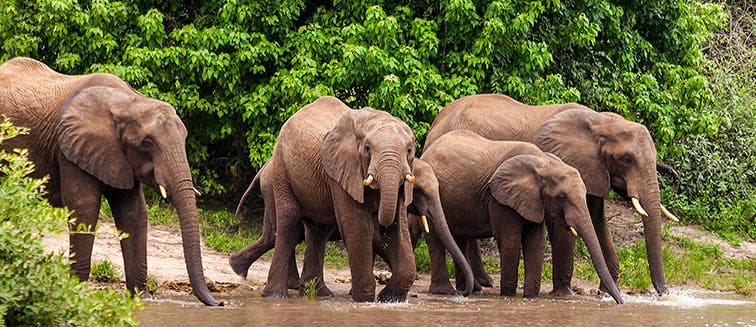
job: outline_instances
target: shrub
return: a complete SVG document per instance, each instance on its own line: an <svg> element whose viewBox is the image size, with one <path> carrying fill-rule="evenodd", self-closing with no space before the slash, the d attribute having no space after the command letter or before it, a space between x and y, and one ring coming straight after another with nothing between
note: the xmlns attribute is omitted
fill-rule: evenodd
<svg viewBox="0 0 756 327"><path fill-rule="evenodd" d="M70 271L68 259L61 254L47 254L41 242L44 232L62 232L69 215L68 211L51 207L44 198L44 180L28 178L33 166L26 158L27 150L16 150L12 152L0 151L0 237L0 321L10 326L23 325L54 326L68 325L83 326L118 325L135 325L136 321L131 311L140 308L140 302L125 294L119 294L111 290L100 291L89 289L86 283L79 282ZM5 120L0 125L0 146L3 140L17 135L22 132Z"/></svg>

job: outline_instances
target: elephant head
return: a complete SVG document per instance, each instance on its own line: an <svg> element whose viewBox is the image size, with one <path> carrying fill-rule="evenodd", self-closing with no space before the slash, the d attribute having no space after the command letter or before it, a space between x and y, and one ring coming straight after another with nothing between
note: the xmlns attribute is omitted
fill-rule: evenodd
<svg viewBox="0 0 756 327"><path fill-rule="evenodd" d="M365 187L381 190L378 211L378 222L383 226L392 225L397 212L406 214L406 206L412 202L412 191L415 178L410 168L415 154L415 137L411 130L405 123L385 112L368 108L357 110L350 110L342 116L333 129L326 134L321 150L323 164L326 174L338 182L356 202L364 203ZM403 188L403 194L399 193Z"/></svg>
<svg viewBox="0 0 756 327"><path fill-rule="evenodd" d="M413 163L413 170L416 177L416 181L413 192L413 202L410 206L409 210L415 217L409 222L414 246L422 229L428 228L427 233L431 228L441 241L457 265L462 268L465 278L466 283L463 295L468 297L474 286L474 277L470 266L452 236L447 224L446 218L441 205L438 180L430 165L421 159L415 159ZM430 226L427 225L426 219L430 221Z"/></svg>
<svg viewBox="0 0 756 327"><path fill-rule="evenodd" d="M159 191L164 197L171 196L180 220L186 265L194 294L206 305L220 304L210 294L205 283L201 257L197 208L192 179L185 149L186 129L173 107L166 103L115 87L92 86L83 89L63 103L59 111L57 129L57 140L59 148L66 158L107 185L119 189L131 189L139 186L139 182L144 183Z"/></svg>
<svg viewBox="0 0 756 327"><path fill-rule="evenodd" d="M571 229L574 234L579 233L583 239L590 254L594 266L601 280L617 303L623 303L621 295L610 274L603 256L591 219L586 202L586 188L577 170L567 165L554 155L546 153L545 156L525 155L518 155L506 160L498 167L489 181L489 188L492 196L496 201L513 209L526 220L536 223L542 223L546 218L554 221L556 226Z"/></svg>
<svg viewBox="0 0 756 327"><path fill-rule="evenodd" d="M553 116L537 129L534 136L534 141L542 150L556 154L566 163L578 169L584 181L589 195L606 198L611 187L632 200L635 208L643 216L644 232L648 259L652 282L659 295L668 293L663 272L661 231L661 217L663 208L660 201L660 194L656 171L657 164L654 144L649 132L643 125L626 120L620 116L612 113L600 113L590 110L567 110Z"/></svg>

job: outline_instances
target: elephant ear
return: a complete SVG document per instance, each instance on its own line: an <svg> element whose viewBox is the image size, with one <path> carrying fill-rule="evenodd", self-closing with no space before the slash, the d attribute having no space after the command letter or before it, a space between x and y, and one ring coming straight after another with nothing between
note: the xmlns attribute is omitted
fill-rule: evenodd
<svg viewBox="0 0 756 327"><path fill-rule="evenodd" d="M543 159L532 155L518 155L505 161L498 167L489 181L488 185L492 195L499 203L509 206L519 213L522 217L532 222L539 223L543 222L545 212L541 192L541 184L540 179L537 173L537 166L546 164Z"/></svg>
<svg viewBox="0 0 756 327"><path fill-rule="evenodd" d="M129 105L135 98L124 91L110 87L94 86L83 89L65 101L60 107L56 129L58 145L65 157L82 169L110 186L121 189L130 189L134 187L134 176L133 171L126 158L120 140L120 135L115 118L114 112L121 111Z"/></svg>
<svg viewBox="0 0 756 327"><path fill-rule="evenodd" d="M356 201L360 203L364 203L364 190L363 179L365 178L362 165L360 161L359 146L360 142L364 137L364 122L374 115L365 110L353 110L351 109L342 116L333 129L326 134L321 150L322 162L325 171L327 175L337 181L348 194Z"/></svg>
<svg viewBox="0 0 756 327"><path fill-rule="evenodd" d="M610 188L610 177L601 152L601 137L594 129L606 119L593 110L581 109L571 109L560 113L547 120L535 130L533 143L537 145L541 150L554 154L567 164L577 169L580 173L585 184L588 194L601 197L608 197Z"/></svg>

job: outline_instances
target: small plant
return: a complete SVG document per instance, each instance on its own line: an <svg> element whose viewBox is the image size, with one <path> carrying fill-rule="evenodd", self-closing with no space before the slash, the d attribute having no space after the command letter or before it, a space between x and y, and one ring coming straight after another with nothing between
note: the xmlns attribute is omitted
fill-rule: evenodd
<svg viewBox="0 0 756 327"><path fill-rule="evenodd" d="M118 273L114 265L107 259L93 263L91 267L90 276L91 280L98 282L103 282L108 283L119 282L120 278Z"/></svg>
<svg viewBox="0 0 756 327"><path fill-rule="evenodd" d="M301 294L303 298L308 299L316 299L318 290L317 287L317 279L313 279L305 282L304 283L302 287Z"/></svg>

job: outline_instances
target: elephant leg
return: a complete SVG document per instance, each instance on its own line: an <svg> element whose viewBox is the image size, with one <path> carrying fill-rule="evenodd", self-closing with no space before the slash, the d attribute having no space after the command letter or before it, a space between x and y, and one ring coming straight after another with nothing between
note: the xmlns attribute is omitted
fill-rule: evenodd
<svg viewBox="0 0 756 327"><path fill-rule="evenodd" d="M523 228L523 244L522 248L524 265L524 298L538 297L540 291L542 270L543 266L543 261L545 249L545 235L544 224L529 224Z"/></svg>
<svg viewBox="0 0 756 327"><path fill-rule="evenodd" d="M518 277L518 269L521 250L523 228L520 217L512 217L511 209L506 208L498 204L491 204L489 207L489 213L491 217L491 228L497 244L500 256L501 273L500 286L500 296L514 297L516 293Z"/></svg>
<svg viewBox="0 0 756 327"><path fill-rule="evenodd" d="M264 210L263 232L259 239L254 243L247 246L238 252L230 256L229 263L235 273L240 276L246 279L249 268L257 259L267 252L274 248L276 235L276 217L275 200L272 189L265 187L261 187L265 205Z"/></svg>
<svg viewBox="0 0 756 327"><path fill-rule="evenodd" d="M604 199L600 197L590 196L589 194L587 202L594 228L608 269L615 285L619 285L618 281L620 269L618 256L609 230L605 220ZM600 288L601 290L608 293L607 288L601 283Z"/></svg>
<svg viewBox="0 0 756 327"><path fill-rule="evenodd" d="M330 297L334 295L329 288L325 285L324 278L324 256L326 249L327 242L331 234L336 227L335 225L328 226L318 225L313 223L309 223L305 225L305 255L302 276L302 285L307 282L314 280L316 284L317 296L322 297ZM300 291L305 290L301 286Z"/></svg>
<svg viewBox="0 0 756 327"><path fill-rule="evenodd" d="M138 291L145 292L144 296L148 296L146 289L147 273L147 226L148 226L146 205L142 189L140 185L136 185L133 190L107 192L105 196L109 203L113 214L116 226L119 232L128 234L125 238L120 241L123 256L127 289L132 293Z"/></svg>
<svg viewBox="0 0 756 327"><path fill-rule="evenodd" d="M549 235L549 240L552 247L552 275L553 289L549 294L557 297L564 297L572 295L571 282L575 249L575 236L567 229L560 225L549 220L545 220Z"/></svg>
<svg viewBox="0 0 756 327"><path fill-rule="evenodd" d="M475 281L482 287L493 287L493 281L489 274L485 270L483 263L480 246L480 239L472 239L468 240L466 248L466 257L475 277Z"/></svg>
<svg viewBox="0 0 756 327"><path fill-rule="evenodd" d="M296 258L296 251L295 249L291 251L289 258L287 278L287 288L297 290L301 287L301 282L299 274L297 267Z"/></svg>
<svg viewBox="0 0 756 327"><path fill-rule="evenodd" d="M333 199L336 217L340 232L347 249L352 282L351 296L355 302L373 302L375 298L375 290L376 284L373 272L373 239L374 223L371 213L359 207L349 195L334 181L329 181Z"/></svg>
<svg viewBox="0 0 756 327"><path fill-rule="evenodd" d="M446 264L446 251L441 241L435 231L431 229L429 234L426 235L426 241L430 258L431 266L431 282L429 288L429 293L433 294L452 295L456 294L456 290L451 284Z"/></svg>
<svg viewBox="0 0 756 327"><path fill-rule="evenodd" d="M88 280L91 267L91 256L95 235L94 235L99 215L102 193L99 181L66 159L60 154L59 158L61 174L61 190L72 190L72 192L62 192L62 200L64 205L73 211L73 219L69 225L70 240L69 251L72 260L71 267L81 282Z"/></svg>
<svg viewBox="0 0 756 327"><path fill-rule="evenodd" d="M387 245L385 253L391 264L392 275L388 282L386 287L378 294L378 302L401 302L406 301L407 295L410 288L414 282L416 275L416 271L415 260L406 215L400 215L401 219L397 219L392 225L379 228L386 232L381 235L387 235L380 241ZM406 210L402 208L399 210Z"/></svg>
<svg viewBox="0 0 756 327"><path fill-rule="evenodd" d="M299 211L298 203L288 187L279 191L275 196L276 216L275 250L273 256L270 266L266 285L262 292L262 296L267 297L279 297L284 298L288 296L287 290L288 276L292 262L292 255L301 237L303 226L302 218ZM289 184L284 182L285 186Z"/></svg>

